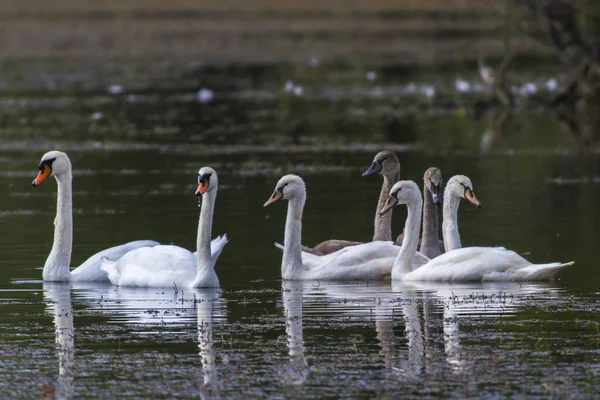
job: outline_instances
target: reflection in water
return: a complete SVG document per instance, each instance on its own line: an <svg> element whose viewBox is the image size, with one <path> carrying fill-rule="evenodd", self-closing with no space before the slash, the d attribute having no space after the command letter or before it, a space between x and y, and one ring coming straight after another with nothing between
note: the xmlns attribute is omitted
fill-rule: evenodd
<svg viewBox="0 0 600 400"><path fill-rule="evenodd" d="M59 375L56 387L55 395L57 399L72 399L74 394L73 375L74 347L74 336L73 313L70 296L71 294L70 285L66 283L44 282L43 286L44 292L44 298L47 303L47 310L54 315L55 331L55 341L59 364Z"/></svg>
<svg viewBox="0 0 600 400"><path fill-rule="evenodd" d="M467 363L460 342L460 319L467 316L488 317L497 317L514 315L523 299L529 299L531 294L553 290L546 284L526 284L511 282L483 284L450 284L423 282L399 283L328 283L307 281L284 283L284 303L288 320L293 320L295 324L288 323L290 338L297 339L290 346L290 354L302 354L302 325L301 292L304 288L304 299L306 311L311 314L328 315L331 319L340 314L374 319L376 332L385 366L398 379L421 379L421 375L443 374L444 369L456 373L464 373ZM394 327L403 322L407 346L405 355L395 339ZM295 313L290 313L291 304L298 304ZM290 291L290 285L294 285L295 290Z"/></svg>
<svg viewBox="0 0 600 400"><path fill-rule="evenodd" d="M203 398L218 398L218 378L214 352L212 335L213 327L213 306L215 302L219 297L219 288L207 288L205 289L195 289L197 309L198 345L200 352L199 352L202 362L203 373L204 377Z"/></svg>
<svg viewBox="0 0 600 400"><path fill-rule="evenodd" d="M523 298L534 293L551 290L547 284L525 284L513 282L507 282L484 284L450 284L430 282L411 282L411 286L423 292L425 333L427 334L426 343L436 340L429 335L439 335L440 331L435 328L442 321L443 344L444 358L453 372L462 372L466 365L460 344L459 335L459 319L464 316L493 317L513 315ZM425 360L435 359L438 348L428 345L423 347ZM404 307L405 315L416 315L413 311ZM420 350L420 342L416 341L417 346Z"/></svg>
<svg viewBox="0 0 600 400"><path fill-rule="evenodd" d="M282 298L285 315L286 331L290 360L290 367L286 370L285 379L289 384L299 385L305 382L308 375L308 365L304 355L304 348L302 319L303 319L302 309L303 297L303 282L284 280L282 283Z"/></svg>
<svg viewBox="0 0 600 400"><path fill-rule="evenodd" d="M105 284L83 283L78 283L74 288L76 292L92 310L100 311L111 316L111 319L129 324L160 325L169 325L189 323L193 317L193 312L196 311L196 316L199 354L201 359L203 376L203 381L201 397L210 399L219 397L218 384L218 377L213 342L213 323L225 319L224 303L220 301L220 288L176 289L120 287Z"/></svg>

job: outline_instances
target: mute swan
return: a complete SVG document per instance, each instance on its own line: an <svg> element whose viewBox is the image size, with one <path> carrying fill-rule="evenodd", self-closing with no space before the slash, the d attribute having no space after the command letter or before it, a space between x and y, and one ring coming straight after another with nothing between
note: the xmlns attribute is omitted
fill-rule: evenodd
<svg viewBox="0 0 600 400"><path fill-rule="evenodd" d="M285 231L284 246L278 245L283 248L282 269L282 278L292 280L307 280L316 279L339 280L375 280L388 278L391 272L392 262L397 253L399 248L391 242L377 241L344 248L334 253L323 256L318 256L302 252L301 245L302 214L306 197L306 191L304 182L298 175L285 175L278 182L272 195L264 205L265 207L283 198L289 200ZM420 265L428 261L428 257L421 256L416 258L415 265Z"/></svg>
<svg viewBox="0 0 600 400"><path fill-rule="evenodd" d="M444 244L446 252L457 249L462 248L458 228L457 214L461 198L464 198L479 208L483 207L476 197L473 190L473 186L469 178L463 175L455 175L448 182L444 194L442 232L444 240Z"/></svg>
<svg viewBox="0 0 600 400"><path fill-rule="evenodd" d="M39 173L32 183L34 187L40 184L50 176L54 176L57 183L57 213L54 223L55 227L53 244L52 249L45 263L42 274L44 281L109 281L106 273L100 269L101 258L105 256L118 259L128 252L138 248L156 246L158 242L147 240L134 241L126 244L109 248L93 255L78 267L71 271L69 269L71 259L73 236L72 196L72 168L70 160L65 153L58 151L50 151L42 156L39 166Z"/></svg>
<svg viewBox="0 0 600 400"><path fill-rule="evenodd" d="M149 248L141 248L128 253L117 261L104 258L101 267L107 273L110 280L114 285L141 287L171 287L175 285L179 287L219 287L219 280L214 270L214 266L224 246L228 241L226 235L219 236L210 242L214 207L218 186L218 180L216 172L212 168L204 167L198 171L198 187L196 191L196 196L202 196L202 204L199 221L197 239L197 252L193 253L183 248L172 245L162 245Z"/></svg>
<svg viewBox="0 0 600 400"><path fill-rule="evenodd" d="M406 235L404 244L394 262L392 273L392 280L413 281L510 281L543 280L549 279L556 275L562 268L573 264L573 262L566 263L532 264L514 252L500 247L472 247L450 250L413 271L413 261L416 253L422 204L421 194L417 185L411 181L399 181L392 189L391 194L381 212L384 213L397 204L405 204L409 207L405 228ZM462 195L476 201L470 189L465 187ZM448 248L448 237L445 244Z"/></svg>
<svg viewBox="0 0 600 400"><path fill-rule="evenodd" d="M400 176L400 163L396 155L390 151L382 151L375 155L374 159L370 167L361 175L364 177L379 173L383 176L383 182L377 207L374 222L374 232L373 241L392 241L391 227L392 215L380 215L379 211L387 199L390 190L394 183L398 181ZM320 243L313 248L301 247L304 252L320 256L330 254L348 246L352 246L364 243L362 242L344 240L332 239Z"/></svg>

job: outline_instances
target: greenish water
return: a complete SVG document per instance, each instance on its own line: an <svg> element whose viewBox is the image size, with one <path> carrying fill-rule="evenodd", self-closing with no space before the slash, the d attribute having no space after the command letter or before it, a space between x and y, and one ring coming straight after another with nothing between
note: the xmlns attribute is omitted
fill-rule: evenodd
<svg viewBox="0 0 600 400"><path fill-rule="evenodd" d="M369 87L344 84L306 91L302 98L284 94L271 83L245 91L221 89L210 103L199 103L194 92L126 93L116 96L92 93L72 97L56 94L7 96L3 98L0 173L3 190L0 199L0 390L5 398L74 397L238 398L403 397L501 397L586 398L598 393L600 342L598 307L600 275L595 255L600 223L598 155L577 152L548 115L516 116L502 138L483 152L479 148L487 122L456 116L451 110L399 112L402 118L390 125L382 115L390 101L366 96ZM280 282L281 253L272 244L283 239L285 205L262 207L281 174L297 173L307 181L308 199L303 217L304 243L310 245L329 238L369 240L381 179L360 177L376 153L385 147L396 151L402 163L402 178L420 181L426 168L438 165L447 179L456 173L469 176L484 207L478 210L464 203L458 214L463 245L501 245L516 251L533 262L577 261L550 284L456 285L404 285L381 283ZM152 239L193 249L197 225L196 171L207 164L220 173L213 235L227 233L229 240L217 264L221 290L131 289L89 284L42 284L41 269L52 243L57 188L51 179L36 188L30 187L41 155L54 147L68 152L74 166L74 266L102 248L136 239ZM406 211L398 207L394 213L394 234L401 231ZM328 90L340 96L321 95Z"/></svg>

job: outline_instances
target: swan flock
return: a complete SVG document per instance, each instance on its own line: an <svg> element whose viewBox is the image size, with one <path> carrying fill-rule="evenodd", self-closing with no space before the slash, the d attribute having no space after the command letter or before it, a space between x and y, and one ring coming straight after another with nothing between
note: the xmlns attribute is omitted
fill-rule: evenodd
<svg viewBox="0 0 600 400"><path fill-rule="evenodd" d="M518 281L551 279L574 262L533 264L514 252L501 247L463 247L458 229L458 208L463 199L473 206L481 207L469 178L460 174L451 177L444 188L440 168L433 167L424 172L422 193L415 181L400 180L400 162L393 152L383 151L377 154L363 176L381 175L383 180L374 220L372 240L368 242L332 238L313 247L302 246L302 217L307 196L306 184L300 176L291 174L281 177L264 207L283 200L288 202L283 245L276 244L282 251L281 278L285 280L373 280L453 282L460 281ZM77 268L70 269L73 240L73 216L72 167L69 157L64 152L50 151L42 156L33 186L37 186L53 175L57 184L57 208L53 244L42 271L43 281L98 281L120 286L147 287L220 287L215 265L228 240L225 234L212 239L212 229L219 179L216 170L206 166L198 169L196 194L201 200L195 252L175 245L163 245L153 240L137 240L103 250L91 256ZM404 229L394 241L391 216L394 206L406 206L408 211ZM440 204L442 209L441 240L439 236L438 210Z"/></svg>

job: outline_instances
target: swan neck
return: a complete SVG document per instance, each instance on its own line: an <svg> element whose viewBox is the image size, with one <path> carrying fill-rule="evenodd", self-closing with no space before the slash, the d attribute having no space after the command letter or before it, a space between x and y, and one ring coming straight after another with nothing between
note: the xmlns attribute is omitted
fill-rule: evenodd
<svg viewBox="0 0 600 400"><path fill-rule="evenodd" d="M306 197L305 193L299 196L289 200L284 239L284 249L282 263L282 279L296 279L302 270L301 245L301 238L302 226L301 219Z"/></svg>
<svg viewBox="0 0 600 400"><path fill-rule="evenodd" d="M383 175L383 182L378 203L377 206L374 223L374 232L373 241L392 241L392 236L391 224L392 220L392 209L382 215L379 212L385 204L393 186L399 179L399 173L391 175Z"/></svg>
<svg viewBox="0 0 600 400"><path fill-rule="evenodd" d="M433 202L431 193L425 184L423 194L424 194L423 217L423 225L422 240L420 250L420 252L430 258L432 258L440 254L439 245L438 226L438 214L436 205Z"/></svg>
<svg viewBox="0 0 600 400"><path fill-rule="evenodd" d="M394 262L392 269L392 280L401 280L407 274L411 272L418 245L419 232L421 221L421 217L423 202L419 193L408 205L408 213L404 229L404 240L399 253Z"/></svg>
<svg viewBox="0 0 600 400"><path fill-rule="evenodd" d="M443 216L442 231L444 242L445 251L448 252L455 249L461 248L461 243L458 228L457 215L460 202L460 198L453 196L447 189L444 193L443 212Z"/></svg>
<svg viewBox="0 0 600 400"><path fill-rule="evenodd" d="M70 272L69 268L71 260L73 233L72 204L72 175L70 169L65 173L55 176L57 183L57 211L54 223L55 227L54 232L53 246L44 266L43 273L43 279L46 281L65 281L70 279Z"/></svg>
<svg viewBox="0 0 600 400"><path fill-rule="evenodd" d="M197 236L197 261L198 273L206 270L212 268L211 247L211 240L213 216L216 197L216 189L211 191L207 192L202 196L202 201Z"/></svg>

